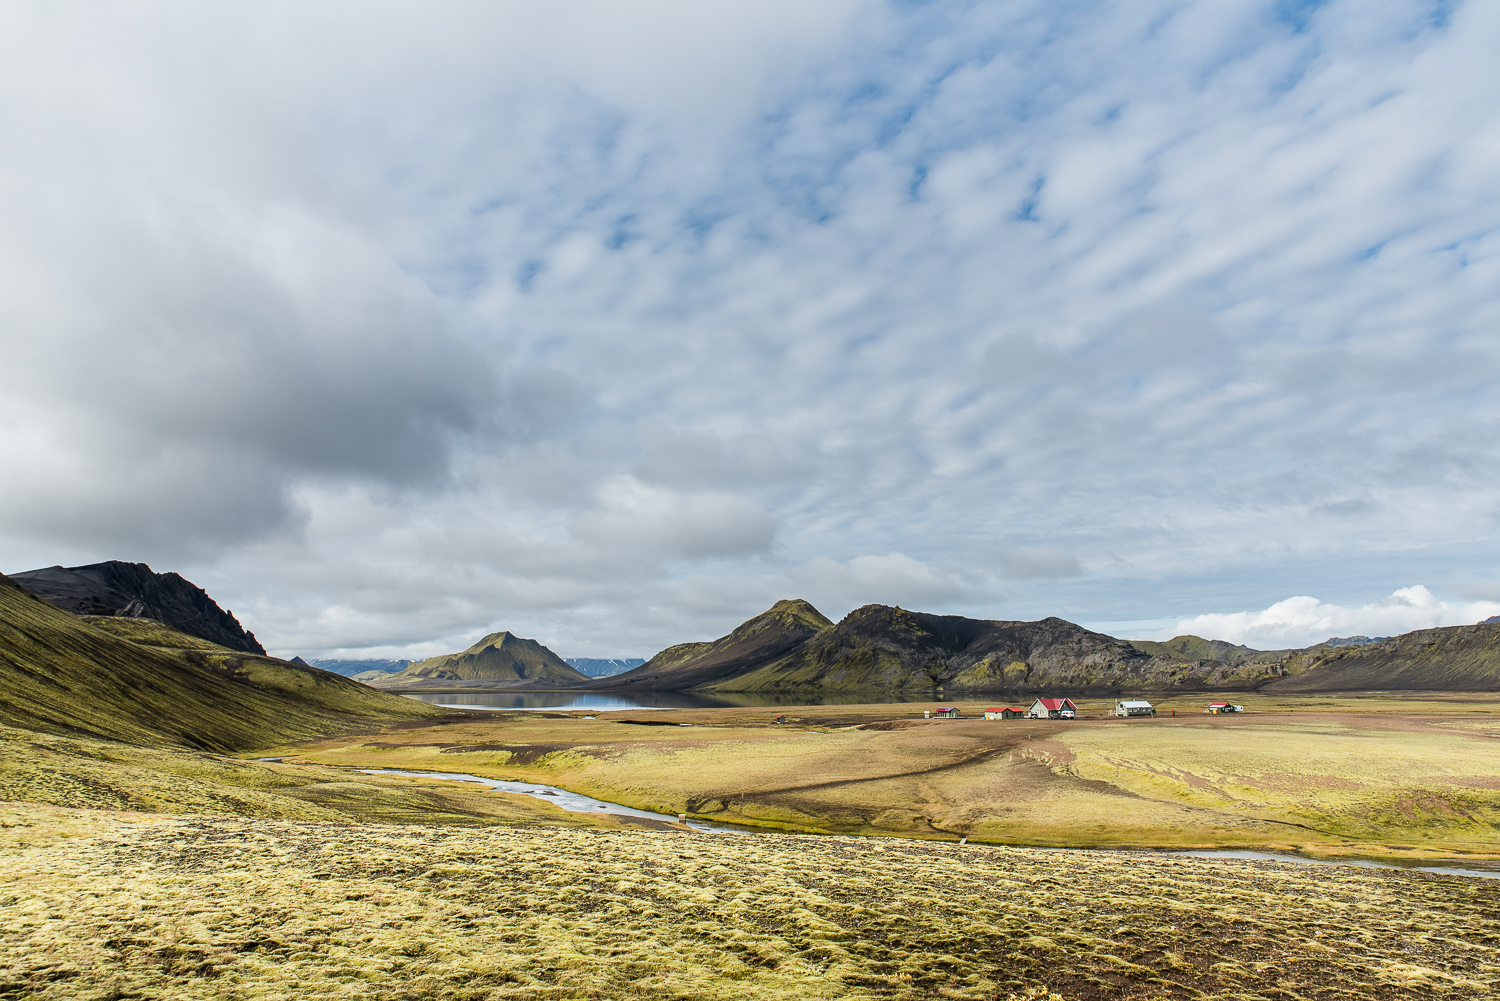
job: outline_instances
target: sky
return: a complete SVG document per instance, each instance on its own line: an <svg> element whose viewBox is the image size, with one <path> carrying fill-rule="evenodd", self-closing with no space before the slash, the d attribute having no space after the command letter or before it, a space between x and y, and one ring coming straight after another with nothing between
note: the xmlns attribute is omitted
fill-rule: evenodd
<svg viewBox="0 0 1500 1001"><path fill-rule="evenodd" d="M1270 648L1479 621L1500 605L1500 5L1476 2L723 0L80 4L51 0L0 6L0 571L125 559L184 574L233 610L272 652L310 657L418 656L458 649L499 628L539 639L564 656L647 656L671 643L717 636L781 598L805 597L834 619L867 602L998 619L1061 617L1131 639L1192 633Z"/></svg>

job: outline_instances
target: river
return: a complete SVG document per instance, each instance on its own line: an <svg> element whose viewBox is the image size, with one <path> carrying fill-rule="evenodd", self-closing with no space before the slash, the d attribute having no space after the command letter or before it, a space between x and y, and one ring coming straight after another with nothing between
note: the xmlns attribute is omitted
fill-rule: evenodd
<svg viewBox="0 0 1500 1001"><path fill-rule="evenodd" d="M534 783L492 779L469 774L385 769L359 769L367 774L382 774L477 783L493 790L530 796L550 802L567 812L598 812L651 819L674 823L678 822L677 816L636 809L600 800L560 788ZM1180 856L1253 861L1271 861L1326 866L1348 866L1385 869L1440 875L1455 875L1500 880L1500 870L1484 870L1445 866L1400 865L1363 859L1314 859L1284 854L1248 851L1166 851L1159 853ZM775 833L756 828L689 819L686 824L695 830L711 833ZM1128 849L1060 849L1066 851L1104 850L1119 853L1132 851ZM1159 854L1153 851L1139 854Z"/></svg>

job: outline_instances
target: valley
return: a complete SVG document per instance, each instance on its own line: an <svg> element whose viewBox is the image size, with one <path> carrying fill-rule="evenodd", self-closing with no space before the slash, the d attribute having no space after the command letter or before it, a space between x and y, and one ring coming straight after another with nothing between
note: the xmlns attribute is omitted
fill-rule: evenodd
<svg viewBox="0 0 1500 1001"><path fill-rule="evenodd" d="M1500 866L1500 706L1485 692L1282 693L1225 689L1245 714L1204 716L1210 691L1158 695L1156 718L1114 719L1111 696L1078 692L1079 720L983 720L981 711L1004 698L951 696L959 719L923 718L936 702L865 702L833 685L813 707L793 689L664 691L627 686L560 685L563 695L672 704L677 708L464 711L394 694L301 663L233 649L142 615L71 614L0 579L0 997L50 998L479 999L509 998L952 998L1071 1001L1117 998L1489 997L1500 978L1500 900L1494 880L1469 876L1165 855L1160 849L1257 849L1321 858ZM829 632L795 608L774 628L677 650L675 662L705 682L743 676ZM434 673L512 673L511 685L537 686L525 673L554 668L546 648L502 633L430 666ZM554 786L657 815L566 811L546 796L365 769L460 773ZM682 814L749 833L709 833L670 819ZM1101 641L1105 657L1155 658ZM520 690L506 698L555 698L558 692ZM1401 646L1360 656L1407 657Z"/></svg>
<svg viewBox="0 0 1500 1001"><path fill-rule="evenodd" d="M412 726L371 739L333 739L288 749L288 760L324 765L446 771L541 782L641 809L780 830L1066 847L1253 848L1315 855L1500 862L1500 711L1487 698L1250 696L1243 715L1205 716L1199 697L1163 701L1154 720L1107 717L1108 702L1080 700L1081 720L984 720L980 703L958 703L961 719L925 719L916 705L817 706L782 712L765 709L688 709L601 713L494 712L483 718Z"/></svg>

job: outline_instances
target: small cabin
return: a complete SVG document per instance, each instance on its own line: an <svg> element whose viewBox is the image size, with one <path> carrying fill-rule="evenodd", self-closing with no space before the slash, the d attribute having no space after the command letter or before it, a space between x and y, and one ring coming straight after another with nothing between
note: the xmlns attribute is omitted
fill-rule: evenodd
<svg viewBox="0 0 1500 1001"><path fill-rule="evenodd" d="M1243 713L1245 708L1241 705L1236 705L1223 702L1210 703L1205 712L1209 714L1234 713Z"/></svg>
<svg viewBox="0 0 1500 1001"><path fill-rule="evenodd" d="M991 708L985 710L984 715L986 720L1023 718L1026 714L1027 710L1023 707L1005 707L1003 708Z"/></svg>
<svg viewBox="0 0 1500 1001"><path fill-rule="evenodd" d="M959 712L956 707L939 707L933 713L934 718L959 718Z"/></svg>
<svg viewBox="0 0 1500 1001"><path fill-rule="evenodd" d="M1043 719L1075 718L1079 710L1070 698L1038 698L1026 713L1026 718Z"/></svg>
<svg viewBox="0 0 1500 1001"><path fill-rule="evenodd" d="M1142 700L1123 700L1115 702L1114 715L1119 716L1156 716L1156 711L1150 702Z"/></svg>

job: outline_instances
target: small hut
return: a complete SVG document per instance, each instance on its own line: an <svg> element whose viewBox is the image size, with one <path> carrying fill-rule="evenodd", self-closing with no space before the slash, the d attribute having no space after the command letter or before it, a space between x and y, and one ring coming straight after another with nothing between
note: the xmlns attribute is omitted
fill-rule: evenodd
<svg viewBox="0 0 1500 1001"><path fill-rule="evenodd" d="M994 708L986 709L984 715L987 720L1024 718L1027 710L1023 707L1005 707L1003 708Z"/></svg>
<svg viewBox="0 0 1500 1001"><path fill-rule="evenodd" d="M938 707L932 715L936 718L959 718L959 710L955 707Z"/></svg>

